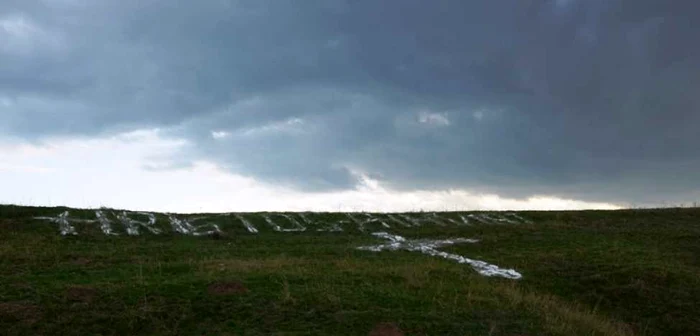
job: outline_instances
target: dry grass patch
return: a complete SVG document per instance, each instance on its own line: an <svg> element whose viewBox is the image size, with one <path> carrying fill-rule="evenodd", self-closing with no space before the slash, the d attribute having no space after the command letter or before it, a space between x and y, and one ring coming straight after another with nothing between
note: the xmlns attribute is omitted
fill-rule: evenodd
<svg viewBox="0 0 700 336"><path fill-rule="evenodd" d="M369 261L346 258L332 261L336 269L349 272L367 274L371 276L383 276L387 275L394 276L401 278L405 281L405 285L410 288L421 288L427 286L429 282L435 280L431 274L433 272L445 270L445 264L439 259L434 259L428 258L415 260L414 262L408 263L396 264L383 259L375 261Z"/></svg>
<svg viewBox="0 0 700 336"><path fill-rule="evenodd" d="M200 270L206 272L216 271L221 272L225 271L246 273L260 271L275 272L284 269L307 266L314 262L308 259L295 257L291 257L279 256L281 257L259 258L233 259L211 259L200 262Z"/></svg>
<svg viewBox="0 0 700 336"><path fill-rule="evenodd" d="M99 295L99 291L95 288L84 286L72 286L67 288L64 292L66 298L72 301L76 301L82 303L89 303L93 302L95 298Z"/></svg>
<svg viewBox="0 0 700 336"><path fill-rule="evenodd" d="M35 323L41 319L42 313L41 309L39 306L25 302L2 302L0 305L0 320L8 320L16 322L31 324Z"/></svg>
<svg viewBox="0 0 700 336"><path fill-rule="evenodd" d="M0 230L5 231L10 231L15 230L19 228L20 222L12 219L0 219Z"/></svg>
<svg viewBox="0 0 700 336"><path fill-rule="evenodd" d="M234 281L230 281L228 282L220 282L214 283L208 286L208 290L209 294L214 295L224 295L241 294L246 293L250 290L240 282Z"/></svg>
<svg viewBox="0 0 700 336"><path fill-rule="evenodd" d="M74 265L81 266L87 266L93 263L93 262L91 259L83 257L77 257L70 262L74 264Z"/></svg>
<svg viewBox="0 0 700 336"><path fill-rule="evenodd" d="M503 284L493 286L494 293L504 298L505 304L517 309L525 309L536 313L542 317L545 324L546 329L556 334L577 334L582 330L592 330L598 335L609 335L622 336L635 335L628 324L609 319L579 305L568 302L549 294L540 294L523 290L515 284Z"/></svg>
<svg viewBox="0 0 700 336"><path fill-rule="evenodd" d="M404 336L404 334L395 323L379 323L370 331L369 336Z"/></svg>

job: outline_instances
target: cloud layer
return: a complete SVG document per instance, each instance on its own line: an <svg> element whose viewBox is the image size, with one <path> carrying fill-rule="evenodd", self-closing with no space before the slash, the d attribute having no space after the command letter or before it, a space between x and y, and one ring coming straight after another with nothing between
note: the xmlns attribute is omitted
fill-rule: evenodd
<svg viewBox="0 0 700 336"><path fill-rule="evenodd" d="M694 1L611 0L467 1L350 1L218 0L193 2L147 1L9 0L0 5L0 82L0 134L31 141L53 136L86 136L157 127L170 137L186 141L187 145L170 157L174 168L200 160L212 161L230 171L270 183L314 191L341 191L356 188L359 176L369 176L396 190L461 188L513 197L541 194L589 200L638 203L687 202L700 195L692 181L700 181L700 94L700 48L696 44L700 6Z"/></svg>
<svg viewBox="0 0 700 336"><path fill-rule="evenodd" d="M116 135L86 139L49 139L37 144L0 143L0 203L49 206L68 206L84 208L98 208L104 206L120 209L185 213L205 212L256 211L373 211L384 212L464 210L575 209L611 209L619 207L613 204L585 202L548 197L530 197L526 199L517 199L471 193L463 190L417 191L398 191L385 188L381 183L366 176L356 176L360 181L358 187L351 190L310 193L260 181L225 171L212 162L197 161L186 167L172 167L167 164L167 158L179 151L186 142L163 139L160 132L151 130L123 133Z"/></svg>

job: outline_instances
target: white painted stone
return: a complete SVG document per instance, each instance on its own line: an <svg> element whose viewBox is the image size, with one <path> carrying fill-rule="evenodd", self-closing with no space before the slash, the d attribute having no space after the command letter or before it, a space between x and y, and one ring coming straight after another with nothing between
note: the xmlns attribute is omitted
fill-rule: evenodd
<svg viewBox="0 0 700 336"><path fill-rule="evenodd" d="M240 214L238 214L234 215L239 219L250 233L252 233L257 234L258 232L257 228L256 228L246 219Z"/></svg>
<svg viewBox="0 0 700 336"><path fill-rule="evenodd" d="M377 252L388 250L391 251L402 250L418 252L432 256L436 256L455 261L459 263L468 264L481 275L488 276L496 276L511 279L518 279L523 278L521 274L513 269L504 269L492 264L487 263L483 261L472 259L455 254L451 254L446 252L438 251L437 248L452 245L458 243L475 243L479 241L475 239L459 238L439 240L408 240L400 236L390 234L386 232L376 232L372 235L389 240L390 243L371 246L365 246L359 247L356 249Z"/></svg>
<svg viewBox="0 0 700 336"><path fill-rule="evenodd" d="M128 213L125 211L120 214L115 214L115 216L122 224L126 229L128 235L139 235L139 227L143 227L150 231L153 234L157 235L161 233L159 229L155 227L156 221L155 215L148 213L139 213L149 217L149 222L144 222L132 219L128 217Z"/></svg>
<svg viewBox="0 0 700 336"><path fill-rule="evenodd" d="M35 219L49 220L50 221L58 224L60 234L65 236L66 235L76 235L78 234L75 228L70 224L68 216L69 216L69 211L65 211L56 217L35 217Z"/></svg>
<svg viewBox="0 0 700 336"><path fill-rule="evenodd" d="M305 227L291 216L286 214L280 214L287 219L295 226L294 228L282 229L283 232L301 232L306 231L306 227Z"/></svg>
<svg viewBox="0 0 700 336"><path fill-rule="evenodd" d="M100 224L100 227L103 233L107 235L119 235L115 232L114 232L111 226L111 223L107 217L106 214L99 210L98 210L94 212L97 219L97 220Z"/></svg>

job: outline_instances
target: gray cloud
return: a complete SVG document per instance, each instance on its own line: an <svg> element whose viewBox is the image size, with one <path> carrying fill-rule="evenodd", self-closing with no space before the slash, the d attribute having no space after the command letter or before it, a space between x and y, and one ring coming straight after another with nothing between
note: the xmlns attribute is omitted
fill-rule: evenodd
<svg viewBox="0 0 700 336"><path fill-rule="evenodd" d="M4 1L0 6L0 39L8 41L0 50L0 132L32 139L58 134L89 135L133 128L160 127L171 135L189 139L190 146L177 158L213 160L238 173L310 190L353 188L357 171L372 175L397 188L462 188L520 196L541 193L595 200L640 202L683 201L700 196L693 182L700 181L700 97L700 50L694 41L699 34L700 5L693 1L630 0L450 1L204 1L185 4L168 1Z"/></svg>

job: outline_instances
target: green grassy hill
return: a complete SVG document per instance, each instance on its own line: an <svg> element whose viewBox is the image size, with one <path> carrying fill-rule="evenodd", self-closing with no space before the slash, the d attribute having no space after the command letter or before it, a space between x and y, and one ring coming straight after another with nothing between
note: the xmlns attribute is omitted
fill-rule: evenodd
<svg viewBox="0 0 700 336"><path fill-rule="evenodd" d="M7 335L700 335L700 209L551 212L465 212L396 214L272 213L175 215L121 211L0 206L0 334ZM523 277L484 272L490 270L510 271Z"/></svg>

